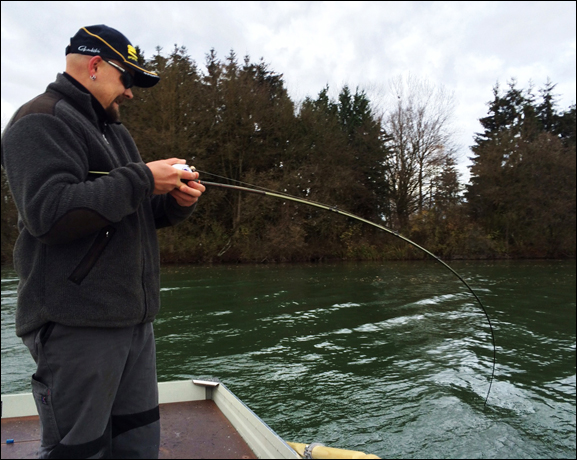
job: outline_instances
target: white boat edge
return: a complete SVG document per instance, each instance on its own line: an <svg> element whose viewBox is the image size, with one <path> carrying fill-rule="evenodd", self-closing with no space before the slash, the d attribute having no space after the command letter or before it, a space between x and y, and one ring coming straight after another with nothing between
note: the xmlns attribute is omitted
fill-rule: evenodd
<svg viewBox="0 0 577 460"><path fill-rule="evenodd" d="M158 383L159 395L159 403L161 404L212 399L223 414L242 437L258 458L267 459L301 459L299 455L259 417L223 384L218 382L195 380L164 382ZM2 395L2 418L24 417L38 415L36 407L31 393L10 395Z"/></svg>

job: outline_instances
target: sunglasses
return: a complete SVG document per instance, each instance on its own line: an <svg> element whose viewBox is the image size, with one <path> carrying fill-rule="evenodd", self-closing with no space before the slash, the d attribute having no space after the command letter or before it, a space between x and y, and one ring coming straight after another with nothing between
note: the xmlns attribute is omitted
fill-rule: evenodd
<svg viewBox="0 0 577 460"><path fill-rule="evenodd" d="M126 90L134 86L134 79L132 75L125 69L111 61L107 60L103 60L106 62L110 65L114 67L121 72L121 80Z"/></svg>

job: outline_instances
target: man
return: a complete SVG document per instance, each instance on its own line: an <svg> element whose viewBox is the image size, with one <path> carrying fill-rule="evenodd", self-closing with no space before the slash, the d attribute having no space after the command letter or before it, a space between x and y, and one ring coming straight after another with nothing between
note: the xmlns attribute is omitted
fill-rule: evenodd
<svg viewBox="0 0 577 460"><path fill-rule="evenodd" d="M199 174L171 167L185 161L174 158L144 164L130 134L120 122L120 105L133 97L131 86L153 87L160 78L138 63L135 49L123 34L103 24L80 29L66 49L66 71L47 87L46 92L21 107L6 127L2 139L2 161L18 211L20 234L14 250L14 265L20 277L15 331L27 345L38 366L31 383L42 426L40 458L136 458L157 458L159 449L159 418L154 337L152 323L159 309L159 257L155 228L174 225L190 216L205 187L195 181Z"/></svg>

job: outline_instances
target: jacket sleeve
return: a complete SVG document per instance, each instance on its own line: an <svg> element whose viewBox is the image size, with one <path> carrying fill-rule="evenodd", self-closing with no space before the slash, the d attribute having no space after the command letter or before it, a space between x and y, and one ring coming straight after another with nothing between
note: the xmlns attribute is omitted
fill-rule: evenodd
<svg viewBox="0 0 577 460"><path fill-rule="evenodd" d="M152 198L152 206L155 219L155 225L157 229L169 226L174 226L191 216L196 207L196 203L189 207L181 207L172 196L167 194L165 195L157 195Z"/></svg>
<svg viewBox="0 0 577 460"><path fill-rule="evenodd" d="M46 114L30 114L17 121L2 137L2 162L5 168L13 196L23 224L32 235L46 244L59 244L89 235L110 224L118 222L125 216L135 212L142 202L152 194L154 183L152 173L143 162L128 163L124 166L113 169L109 175L92 180L87 180L89 167L87 142L82 134L55 116Z"/></svg>

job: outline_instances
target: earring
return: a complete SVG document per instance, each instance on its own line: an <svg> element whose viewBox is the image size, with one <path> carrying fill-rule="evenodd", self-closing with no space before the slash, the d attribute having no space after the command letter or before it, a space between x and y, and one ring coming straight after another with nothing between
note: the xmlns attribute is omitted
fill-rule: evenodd
<svg viewBox="0 0 577 460"><path fill-rule="evenodd" d="M91 75L90 78L90 79L94 81L95 79L96 81L96 76L95 75Z"/></svg>

